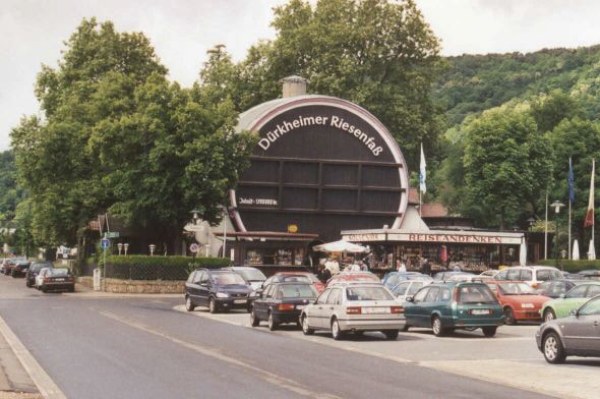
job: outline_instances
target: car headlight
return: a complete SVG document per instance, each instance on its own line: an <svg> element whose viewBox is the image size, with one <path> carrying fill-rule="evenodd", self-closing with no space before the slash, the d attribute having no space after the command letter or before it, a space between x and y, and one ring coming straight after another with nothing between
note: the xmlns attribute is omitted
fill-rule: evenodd
<svg viewBox="0 0 600 399"><path fill-rule="evenodd" d="M225 298L229 297L229 294L221 292L217 292L216 295L216 297L221 298Z"/></svg>
<svg viewBox="0 0 600 399"><path fill-rule="evenodd" d="M533 309L534 307L535 306L531 303L525 303L521 304L521 307L525 309Z"/></svg>

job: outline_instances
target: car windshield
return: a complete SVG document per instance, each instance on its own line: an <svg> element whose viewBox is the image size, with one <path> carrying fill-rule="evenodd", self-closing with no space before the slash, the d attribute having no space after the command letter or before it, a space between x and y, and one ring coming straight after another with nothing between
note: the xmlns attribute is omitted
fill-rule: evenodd
<svg viewBox="0 0 600 399"><path fill-rule="evenodd" d="M528 284L519 282L510 282L506 283L502 283L498 284L499 288L503 294L508 295L535 294L535 291Z"/></svg>
<svg viewBox="0 0 600 399"><path fill-rule="evenodd" d="M352 301L365 301L388 300L394 300L393 296L383 287L377 286L371 287L351 287L347 288L346 292L346 296L347 300Z"/></svg>
<svg viewBox="0 0 600 399"><path fill-rule="evenodd" d="M245 285L246 282L239 274L231 272L233 273L218 273L213 276L214 282L218 285Z"/></svg>
<svg viewBox="0 0 600 399"><path fill-rule="evenodd" d="M315 298L317 295L312 285L306 284L287 284L281 286L278 294L278 298Z"/></svg>
<svg viewBox="0 0 600 399"><path fill-rule="evenodd" d="M459 296L459 303L465 304L472 303L493 303L497 302L491 290L487 286L479 285L471 285L467 286L462 286L458 288Z"/></svg>
<svg viewBox="0 0 600 399"><path fill-rule="evenodd" d="M250 281L262 281L266 280L266 277L260 270L256 269L244 269L242 270L238 270L239 274L241 274L245 280Z"/></svg>

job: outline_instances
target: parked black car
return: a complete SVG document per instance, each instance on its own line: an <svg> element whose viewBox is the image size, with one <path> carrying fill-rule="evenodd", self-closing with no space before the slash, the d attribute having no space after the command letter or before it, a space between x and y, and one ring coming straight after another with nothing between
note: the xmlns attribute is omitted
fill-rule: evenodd
<svg viewBox="0 0 600 399"><path fill-rule="evenodd" d="M253 290L240 275L235 272L224 270L199 269L192 272L189 276L185 284L185 300L186 310L193 311L196 306L207 306L210 312L214 313L221 310L227 310L235 308L247 309L249 295Z"/></svg>
<svg viewBox="0 0 600 399"><path fill-rule="evenodd" d="M51 268L49 273L45 276L39 288L43 292L45 293L49 291L62 291L75 292L75 284L74 277L70 270L66 268Z"/></svg>
<svg viewBox="0 0 600 399"><path fill-rule="evenodd" d="M12 265L10 274L12 277L16 277L23 276L25 275L31 263L29 260L25 259L21 259L14 261L13 265Z"/></svg>
<svg viewBox="0 0 600 399"><path fill-rule="evenodd" d="M39 273L41 269L45 267L49 268L53 268L53 264L50 262L33 262L29 267L25 275L25 282L27 287L31 287L35 285L35 278Z"/></svg>
<svg viewBox="0 0 600 399"><path fill-rule="evenodd" d="M310 282L305 283L293 282L286 282L269 284L260 295L260 297L254 300L250 316L252 326L255 327L259 325L260 321L267 321L269 329L273 330L283 323L297 323L299 326L299 317L302 310L309 303L314 302L318 294L316 290Z"/></svg>

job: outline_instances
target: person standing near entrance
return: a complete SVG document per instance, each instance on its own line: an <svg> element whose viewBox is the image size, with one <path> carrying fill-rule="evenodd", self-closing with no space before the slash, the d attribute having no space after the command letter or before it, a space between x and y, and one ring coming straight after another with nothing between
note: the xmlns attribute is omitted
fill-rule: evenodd
<svg viewBox="0 0 600 399"><path fill-rule="evenodd" d="M422 262L421 272L426 275L430 275L431 273L431 268L429 262L427 258L423 258L423 264Z"/></svg>

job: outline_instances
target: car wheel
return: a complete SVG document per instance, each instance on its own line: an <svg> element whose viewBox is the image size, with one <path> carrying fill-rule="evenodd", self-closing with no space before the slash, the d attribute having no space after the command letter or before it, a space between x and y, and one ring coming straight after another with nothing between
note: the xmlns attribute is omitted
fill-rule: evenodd
<svg viewBox="0 0 600 399"><path fill-rule="evenodd" d="M564 362L566 358L566 354L560 338L557 333L553 332L549 332L543 339L542 345L543 351L544 356L547 362L554 364L558 364Z"/></svg>
<svg viewBox="0 0 600 399"><path fill-rule="evenodd" d="M215 302L214 298L210 298L209 301L209 306L208 304L209 312L211 313L215 313L217 312L217 308L216 301Z"/></svg>
<svg viewBox="0 0 600 399"><path fill-rule="evenodd" d="M195 307L195 306L192 301L190 297L188 296L186 296L185 301L185 307L188 312L194 311Z"/></svg>
<svg viewBox="0 0 600 399"><path fill-rule="evenodd" d="M432 329L435 336L442 336L445 334L445 330L442 325L441 319L437 316L434 316L432 320Z"/></svg>
<svg viewBox="0 0 600 399"><path fill-rule="evenodd" d="M399 332L399 330L387 330L383 331L384 334L388 340L396 340L398 336Z"/></svg>
<svg viewBox="0 0 600 399"><path fill-rule="evenodd" d="M505 324L509 325L513 325L517 323L516 322L513 311L510 307L504 308Z"/></svg>
<svg viewBox="0 0 600 399"><path fill-rule="evenodd" d="M310 328L308 322L307 317L308 316L304 315L301 320L302 330L303 334L306 335L310 335L314 334L314 329L312 329Z"/></svg>
<svg viewBox="0 0 600 399"><path fill-rule="evenodd" d="M253 308L252 308L250 312L250 316L251 324L252 327L256 327L259 325L260 321L257 317Z"/></svg>
<svg viewBox="0 0 600 399"><path fill-rule="evenodd" d="M409 330L410 326L408 323L404 323L406 324L403 326L401 330L404 332L407 332Z"/></svg>
<svg viewBox="0 0 600 399"><path fill-rule="evenodd" d="M340 328L338 320L334 318L331 324L331 328L332 336L334 340L338 340L342 339L344 334L343 333Z"/></svg>
<svg viewBox="0 0 600 399"><path fill-rule="evenodd" d="M10 273L11 277L16 278L17 276L17 274L15 270L14 270Z"/></svg>
<svg viewBox="0 0 600 399"><path fill-rule="evenodd" d="M31 283L28 281L26 281L26 287L31 288L32 287L32 283Z"/></svg>
<svg viewBox="0 0 600 399"><path fill-rule="evenodd" d="M41 286L40 289L43 293L47 293L48 290L46 286Z"/></svg>
<svg viewBox="0 0 600 399"><path fill-rule="evenodd" d="M552 309L549 309L545 310L543 318L545 323L546 322L556 319L556 316L553 310Z"/></svg>
<svg viewBox="0 0 600 399"><path fill-rule="evenodd" d="M268 319L268 327L270 331L276 330L278 326L278 325L275 321L272 312L269 312Z"/></svg>
<svg viewBox="0 0 600 399"><path fill-rule="evenodd" d="M497 326L485 326L487 327L482 327L482 330L485 337L490 337L490 338L495 336L497 330Z"/></svg>

